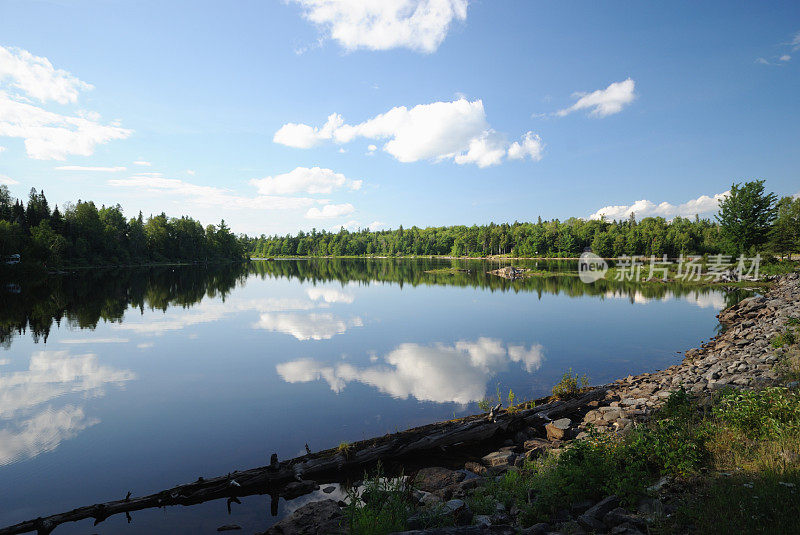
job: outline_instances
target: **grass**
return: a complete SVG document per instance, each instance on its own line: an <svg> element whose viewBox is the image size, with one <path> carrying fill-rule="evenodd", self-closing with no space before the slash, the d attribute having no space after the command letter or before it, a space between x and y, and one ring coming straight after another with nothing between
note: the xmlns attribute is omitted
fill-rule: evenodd
<svg viewBox="0 0 800 535"><path fill-rule="evenodd" d="M559 455L549 455L527 464L520 470L509 472L475 491L468 501L476 513L489 513L496 501L519 508L523 526L549 520L558 511L585 500L598 500L611 494L617 494L626 506L631 507L648 494L648 487L658 476L667 475L690 486L675 499L681 504L678 514L662 520L664 532L731 533L797 533L796 521L800 488L800 398L796 391L776 387L757 392L722 392L710 409L703 408L682 389L672 394L664 406L647 425L640 425L625 436L591 433L588 439L575 442Z"/></svg>
<svg viewBox="0 0 800 535"><path fill-rule="evenodd" d="M531 400L517 403L517 396L510 388L505 403L508 412L515 412L519 410L530 409L536 407L536 401ZM483 412L489 412L495 405L504 403L503 396L502 396L499 383L498 382L496 393L496 398L485 398L477 402L479 409Z"/></svg>
<svg viewBox="0 0 800 535"><path fill-rule="evenodd" d="M349 489L347 495L348 506L344 510L345 521L351 535L381 535L405 530L407 519L411 510L412 498L411 489L405 482L402 476L394 478L383 477L382 468L379 463L372 475L365 473L363 491L359 494L356 488Z"/></svg>
<svg viewBox="0 0 800 535"><path fill-rule="evenodd" d="M776 364L775 368L782 377L787 381L800 381L800 348L796 347L792 347L786 349L779 353L779 359Z"/></svg>

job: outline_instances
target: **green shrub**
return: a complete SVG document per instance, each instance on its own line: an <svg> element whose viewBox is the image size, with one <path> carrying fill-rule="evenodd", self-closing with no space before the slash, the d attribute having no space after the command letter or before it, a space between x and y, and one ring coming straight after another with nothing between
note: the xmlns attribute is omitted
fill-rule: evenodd
<svg viewBox="0 0 800 535"><path fill-rule="evenodd" d="M560 381L552 388L552 397L556 399L566 399L574 397L580 393L582 389L588 387L588 380L585 374L580 378L577 373L573 374L571 367L567 372L564 373Z"/></svg>
<svg viewBox="0 0 800 535"><path fill-rule="evenodd" d="M800 432L800 398L796 392L782 387L772 387L759 391L746 391L732 392L723 396L715 410L716 416L724 423L730 426L746 437L752 439L765 439L774 438L780 435Z"/></svg>

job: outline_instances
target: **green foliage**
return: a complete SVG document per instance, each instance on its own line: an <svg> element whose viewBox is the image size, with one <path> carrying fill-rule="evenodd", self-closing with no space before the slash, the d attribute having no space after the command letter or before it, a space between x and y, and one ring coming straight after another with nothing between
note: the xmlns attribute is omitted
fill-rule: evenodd
<svg viewBox="0 0 800 535"><path fill-rule="evenodd" d="M744 253L765 243L767 239L776 214L775 204L776 198L775 193L765 193L764 180L756 180L742 184L732 184L729 195L719 203L720 210L716 217L721 227L721 234L726 250L733 253Z"/></svg>
<svg viewBox="0 0 800 535"><path fill-rule="evenodd" d="M345 229L335 232L313 230L309 233L301 232L295 235L260 237L248 241L248 251L255 257L266 257L299 255L318 256L355 256L372 255L389 256L444 255L459 257L481 257L491 255L509 255L519 257L575 258L588 246L598 254L605 257L636 254L677 257L680 253L720 253L719 227L709 220L676 218L671 221L658 217L641 220L609 221L572 218L562 222L558 220L524 223L418 228L373 231L362 229L352 232Z"/></svg>
<svg viewBox="0 0 800 535"><path fill-rule="evenodd" d="M732 185L731 195L722 202L715 222L697 217L692 219L677 217L670 221L660 217L649 217L637 222L634 215L624 221L586 220L578 218L523 223L417 228L371 231L366 228L352 232L343 228L336 232L321 231L301 232L295 235L265 236L246 240L248 253L256 257L293 256L428 256L481 257L493 255L519 257L575 258L588 247L601 257L618 257L624 255L667 256L675 258L682 254L744 253L754 247L760 248L770 241L770 250L782 255L800 251L800 199L782 198L775 210L775 194L765 193L763 180Z"/></svg>
<svg viewBox="0 0 800 535"><path fill-rule="evenodd" d="M800 246L800 198L787 197L780 198L777 204L776 209L776 219L770 231L770 248L774 253L785 257L798 250L798 246Z"/></svg>
<svg viewBox="0 0 800 535"><path fill-rule="evenodd" d="M796 511L800 504L800 407L800 397L796 391L775 387L759 391L733 391L723 393L710 410L702 409L684 389L674 392L649 423L637 426L625 436L590 432L589 438L575 442L559 455L549 455L525 465L520 471L512 471L476 490L470 498L470 505L478 513L491 513L494 501L519 508L524 526L550 520L556 512L584 500L597 500L614 493L630 508L647 492L647 487L658 475L670 475L685 481L699 481L698 488L688 493L679 514L664 520L664 532L680 532L715 533L796 533ZM711 468L737 470L734 476L706 476Z"/></svg>
<svg viewBox="0 0 800 535"><path fill-rule="evenodd" d="M403 477L389 478L383 476L380 463L372 474L365 474L363 485L363 491L359 494L356 488L349 489L347 495L348 506L344 510L346 522L351 535L381 535L405 530L407 518L410 510L411 496L411 489L406 485Z"/></svg>
<svg viewBox="0 0 800 535"><path fill-rule="evenodd" d="M797 392L779 387L772 387L759 391L745 391L728 393L723 396L715 410L715 414L721 421L730 426L744 436L751 439L766 439L775 438L782 434L800 433L800 398Z"/></svg>
<svg viewBox="0 0 800 535"><path fill-rule="evenodd" d="M638 426L624 437L612 434L600 435L591 430L589 439L577 441L559 455L550 455L525 465L521 471L509 471L501 478L476 491L471 499L476 508L487 509L492 500L500 501L507 507L517 506L522 512L523 522L527 525L546 520L560 509L583 500L598 500L610 494L617 494L627 505L633 505L644 494L651 480L660 474L688 475L697 473L710 457L704 443L708 438L708 430L692 399L682 389L671 396L657 418L647 426Z"/></svg>
<svg viewBox="0 0 800 535"><path fill-rule="evenodd" d="M785 331L782 333L772 338L771 345L775 348L780 348L793 345L796 343L796 336L794 331L790 329Z"/></svg>
<svg viewBox="0 0 800 535"><path fill-rule="evenodd" d="M482 412L489 412L493 406L494 401L491 399L485 398L483 399L478 401L478 406Z"/></svg>
<svg viewBox="0 0 800 535"><path fill-rule="evenodd" d="M26 208L20 200L12 199L7 188L0 189L0 255L21 254L23 262L51 267L91 265L143 264L154 262L201 262L243 259L246 241L233 235L223 220L219 226L210 225L204 229L200 223L188 217L169 218L163 213L144 220L141 215L127 222L119 205L97 208L92 201L82 201L64 206L63 215L57 206L51 211L44 193L32 188Z"/></svg>
<svg viewBox="0 0 800 535"><path fill-rule="evenodd" d="M576 373L573 374L572 367L566 372L564 373L560 381L552 388L552 397L556 399L567 399L574 397L580 393L582 389L588 387L589 383L586 375L580 376Z"/></svg>

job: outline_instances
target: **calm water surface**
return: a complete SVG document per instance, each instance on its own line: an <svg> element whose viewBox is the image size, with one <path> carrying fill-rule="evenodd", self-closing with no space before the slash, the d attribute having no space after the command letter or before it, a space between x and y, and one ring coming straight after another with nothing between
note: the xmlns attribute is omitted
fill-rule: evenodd
<svg viewBox="0 0 800 535"><path fill-rule="evenodd" d="M678 353L715 334L717 312L738 297L719 291L597 283L588 287L572 276L509 281L485 274L494 264L437 260L281 260L213 270L174 268L74 274L42 281L20 282L0 297L0 526L93 503L153 492L184 482L267 464L272 451L283 459L303 454L305 442L317 450L437 420L478 412L476 401L512 388L518 399L545 396L567 368L586 373L592 383L603 383L633 373L659 369L680 361ZM133 513L133 524L115 516L94 528L90 521L60 526L54 533L214 533L221 524L238 523L250 532L272 525L268 496L250 496L228 516L224 501ZM450 274L425 271L453 265L470 271ZM537 264L538 269L574 270L571 264ZM298 506L302 499L280 504L280 515Z"/></svg>

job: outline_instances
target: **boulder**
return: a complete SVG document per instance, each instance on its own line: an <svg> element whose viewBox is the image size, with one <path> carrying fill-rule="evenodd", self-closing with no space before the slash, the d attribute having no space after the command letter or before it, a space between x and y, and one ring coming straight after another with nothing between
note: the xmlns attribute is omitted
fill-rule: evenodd
<svg viewBox="0 0 800 535"><path fill-rule="evenodd" d="M477 475L481 476L486 475L487 471L486 467L478 463L471 461L465 462L465 469Z"/></svg>
<svg viewBox="0 0 800 535"><path fill-rule="evenodd" d="M466 474L462 472L456 471L441 467L429 467L418 470L413 482L414 487L427 492L435 492L459 483L465 479Z"/></svg>
<svg viewBox="0 0 800 535"><path fill-rule="evenodd" d="M473 518L473 513L465 502L459 499L454 499L444 503L444 508L447 514L453 518L454 524L458 526L463 525L467 525L471 523Z"/></svg>
<svg viewBox="0 0 800 535"><path fill-rule="evenodd" d="M264 535L329 535L345 533L345 520L342 512L336 501L328 499L320 501L311 502L299 508L289 516L274 525L262 534Z"/></svg>
<svg viewBox="0 0 800 535"><path fill-rule="evenodd" d="M607 514L619 506L619 499L616 495L612 495L605 498L586 511L585 515L588 515L597 519L602 519Z"/></svg>
<svg viewBox="0 0 800 535"><path fill-rule="evenodd" d="M545 427L547 434L547 438L550 440L561 440L568 439L570 434L572 422L569 418L562 418L548 423Z"/></svg>
<svg viewBox="0 0 800 535"><path fill-rule="evenodd" d="M510 451L497 451L487 455L482 458L482 461L486 466L493 467L512 464L516 454Z"/></svg>

